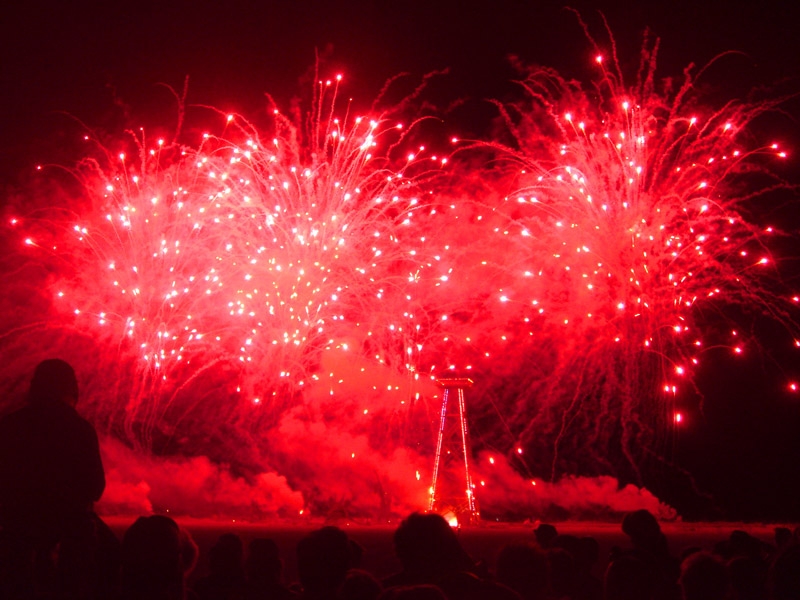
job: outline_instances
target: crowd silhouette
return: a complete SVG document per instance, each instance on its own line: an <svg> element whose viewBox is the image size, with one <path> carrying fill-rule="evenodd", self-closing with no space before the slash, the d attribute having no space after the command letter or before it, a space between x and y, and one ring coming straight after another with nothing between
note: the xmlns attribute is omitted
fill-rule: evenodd
<svg viewBox="0 0 800 600"><path fill-rule="evenodd" d="M78 388L74 370L64 360L45 360L35 370L25 406L0 419L0 600L610 600L800 600L800 529L776 528L773 543L766 543L738 529L711 548L687 548L680 557L674 556L656 518L645 509L628 513L620 524L629 544L614 548L603 558L596 538L561 534L553 524L542 524L529 534L531 539L502 547L491 565L473 559L462 546L456 531L438 514L412 513L394 531L394 551L402 569L382 579L361 567L365 550L338 527L328 526L309 532L296 545L297 582L286 583L280 548L274 539L253 538L246 547L237 533L223 533L209 550L205 572L197 573L199 550L189 533L170 517L160 515L140 516L119 539L93 511L93 504L101 497L105 484L97 437L92 426L77 413Z"/></svg>

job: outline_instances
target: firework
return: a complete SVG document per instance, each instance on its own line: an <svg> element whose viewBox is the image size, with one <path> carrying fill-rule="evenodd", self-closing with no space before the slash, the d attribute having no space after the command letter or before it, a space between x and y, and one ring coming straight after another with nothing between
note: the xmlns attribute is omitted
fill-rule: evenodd
<svg viewBox="0 0 800 600"><path fill-rule="evenodd" d="M133 136L133 154L104 152L101 158L85 159L73 173L81 184L83 200L79 208L48 207L44 212L11 219L15 228L39 233L24 237L25 252L54 269L45 293L53 298L58 321L86 333L114 352L122 385L107 386L94 405L96 418L116 428L122 420L127 438L150 449L154 432L172 428L200 406L204 419L230 421L272 419L307 395L332 394L345 383L344 374L327 371L327 364L347 362L347 358L325 358L325 354L352 354L362 373L368 365L389 365L396 373L413 374L413 356L421 348L422 334L413 321L418 289L430 294L442 280L426 228L437 212L420 184L448 160L425 154L424 146L397 158L408 128L384 118L336 117L336 81L321 82L307 130L275 110L269 138L235 115L219 116L226 129L222 135L204 134L196 147L145 139L143 131Z"/></svg>
<svg viewBox="0 0 800 600"><path fill-rule="evenodd" d="M791 328L791 299L785 294L768 242L779 233L749 217L755 199L783 184L769 173L769 161L784 158L781 148L756 144L747 127L773 103L733 101L709 108L695 88L692 70L675 89L655 76L655 52L646 45L637 84L626 87L619 68L598 57L596 81L586 89L549 69L524 70L524 101L498 106L509 133L508 139L462 144L459 162L427 151L392 114L357 117L337 102L338 79L319 82L308 115L288 118L275 108L263 129L236 115L215 114L213 132L182 143L148 139L140 129L112 152L106 144L70 172L80 189L37 205L22 203L8 221L6 272L4 340L18 349L6 372L28 372L38 359L58 353L70 358L87 377L85 409L104 434L154 455L170 455L170 472L203 470L229 488L253 489L260 502L275 490L300 507L294 489L317 511L355 510L375 514L423 507L430 478L436 416L434 377L469 373L477 383L468 396L475 447L506 453L530 495L536 478L619 473L632 480L647 457L663 457L672 432L687 414L681 407L708 348L723 346L740 355L752 344L730 326L727 309L764 312ZM115 442L106 447L122 463L136 460ZM119 486L138 486L137 474Z"/></svg>
<svg viewBox="0 0 800 600"><path fill-rule="evenodd" d="M528 100L498 107L513 141L470 144L469 150L487 153L494 170L493 185L500 193L472 208L471 220L480 219L487 236L476 263L493 289L478 305L492 325L475 337L480 347L514 365L512 372L490 364L480 367L508 380L491 383L484 393L501 405L509 430L520 446L538 449L525 464L553 478L573 472L604 473L626 463L636 473L647 458L662 456L679 417L680 402L691 395L693 377L708 347L724 346L740 355L748 345L725 316L733 310L765 313L791 328L791 298L782 285L768 243L778 230L756 223L750 216L757 198L784 184L768 172L769 163L786 157L778 145L755 146L746 128L775 103L731 101L717 107L704 105L690 68L677 88L656 79L655 45L645 44L637 84L626 86L615 58L609 68L600 53L596 59L597 78L587 89L549 69L527 69L520 84Z"/></svg>

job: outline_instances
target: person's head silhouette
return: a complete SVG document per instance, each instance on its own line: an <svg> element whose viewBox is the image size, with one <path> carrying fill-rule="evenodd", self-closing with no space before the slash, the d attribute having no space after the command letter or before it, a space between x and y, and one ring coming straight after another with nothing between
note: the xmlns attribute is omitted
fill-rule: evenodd
<svg viewBox="0 0 800 600"><path fill-rule="evenodd" d="M34 372L28 394L28 402L33 403L60 401L74 407L78 402L78 384L74 369L66 362L60 359L47 359L38 364Z"/></svg>

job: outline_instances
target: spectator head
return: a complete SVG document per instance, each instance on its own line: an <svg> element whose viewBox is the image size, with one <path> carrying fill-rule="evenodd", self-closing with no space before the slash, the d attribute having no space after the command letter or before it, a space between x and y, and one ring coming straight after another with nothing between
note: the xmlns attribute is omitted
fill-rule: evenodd
<svg viewBox="0 0 800 600"><path fill-rule="evenodd" d="M266 581L276 585L281 582L283 569L283 564L278 547L274 540L265 538L256 538L249 543L247 556L245 564L246 575L248 579L253 580Z"/></svg>
<svg viewBox="0 0 800 600"><path fill-rule="evenodd" d="M680 558L680 562L682 563L690 556L696 553L703 551L703 548L699 546L690 546L685 548L681 551ZM722 556L722 554L717 553L716 550L713 552L719 556Z"/></svg>
<svg viewBox="0 0 800 600"><path fill-rule="evenodd" d="M180 532L177 523L168 517L161 516L139 517L128 529L123 536L121 552L121 583L124 598L138 599L139 598L180 599L183 594L183 578L184 574Z"/></svg>
<svg viewBox="0 0 800 600"><path fill-rule="evenodd" d="M78 384L74 369L65 361L58 359L47 359L38 364L34 372L28 394L28 402L37 403L52 401L61 401L73 407L78 403Z"/></svg>
<svg viewBox="0 0 800 600"><path fill-rule="evenodd" d="M537 542L541 548L549 548L557 537L558 533L556 527L551 524L546 523L542 523L533 531Z"/></svg>
<svg viewBox="0 0 800 600"><path fill-rule="evenodd" d="M317 597L334 594L341 586L352 563L350 554L351 550L348 537L340 528L328 526L312 532L301 540L297 546L297 564L299 580L305 592L311 597Z"/></svg>
<svg viewBox="0 0 800 600"><path fill-rule="evenodd" d="M440 575L455 571L469 570L471 563L452 528L442 516L434 513L423 514L413 513L401 522L394 535L394 542L396 554L406 571L432 573Z"/></svg>
<svg viewBox="0 0 800 600"><path fill-rule="evenodd" d="M684 600L723 600L728 597L730 586L728 572L724 564L715 556L707 552L696 552L685 559L681 566L681 573L679 582Z"/></svg>
<svg viewBox="0 0 800 600"><path fill-rule="evenodd" d="M527 600L544 597L548 588L548 567L547 558L543 551L532 544L509 544L501 550L497 560L496 575L497 581L511 588Z"/></svg>
<svg viewBox="0 0 800 600"><path fill-rule="evenodd" d="M734 530L730 535L729 539L732 556L746 556L757 559L761 557L765 550L764 545L759 539L741 530Z"/></svg>
<svg viewBox="0 0 800 600"><path fill-rule="evenodd" d="M662 533L658 522L651 512L641 509L627 514L624 518L622 524L622 530L631 540L636 546L641 545L650 545L659 539Z"/></svg>
<svg viewBox="0 0 800 600"><path fill-rule="evenodd" d="M231 533L227 533L220 536L209 552L209 569L212 573L231 576L243 575L243 543L238 535Z"/></svg>

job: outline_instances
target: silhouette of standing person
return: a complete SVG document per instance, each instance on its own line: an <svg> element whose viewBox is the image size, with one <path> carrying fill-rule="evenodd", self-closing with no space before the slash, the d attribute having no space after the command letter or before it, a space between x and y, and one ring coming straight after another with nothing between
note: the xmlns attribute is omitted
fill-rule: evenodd
<svg viewBox="0 0 800 600"><path fill-rule="evenodd" d="M92 425L77 413L78 385L73 368L63 360L49 358L36 367L24 407L0 419L0 527L9 552L11 581L5 591L11 594L26 594L34 584L39 590L47 578L55 579L57 587L85 587L75 579L76 570L86 572L89 553L78 550L97 537L98 518L93 514L93 503L100 499L105 487L105 477L96 433ZM75 589L75 593L83 594L88 591Z"/></svg>

